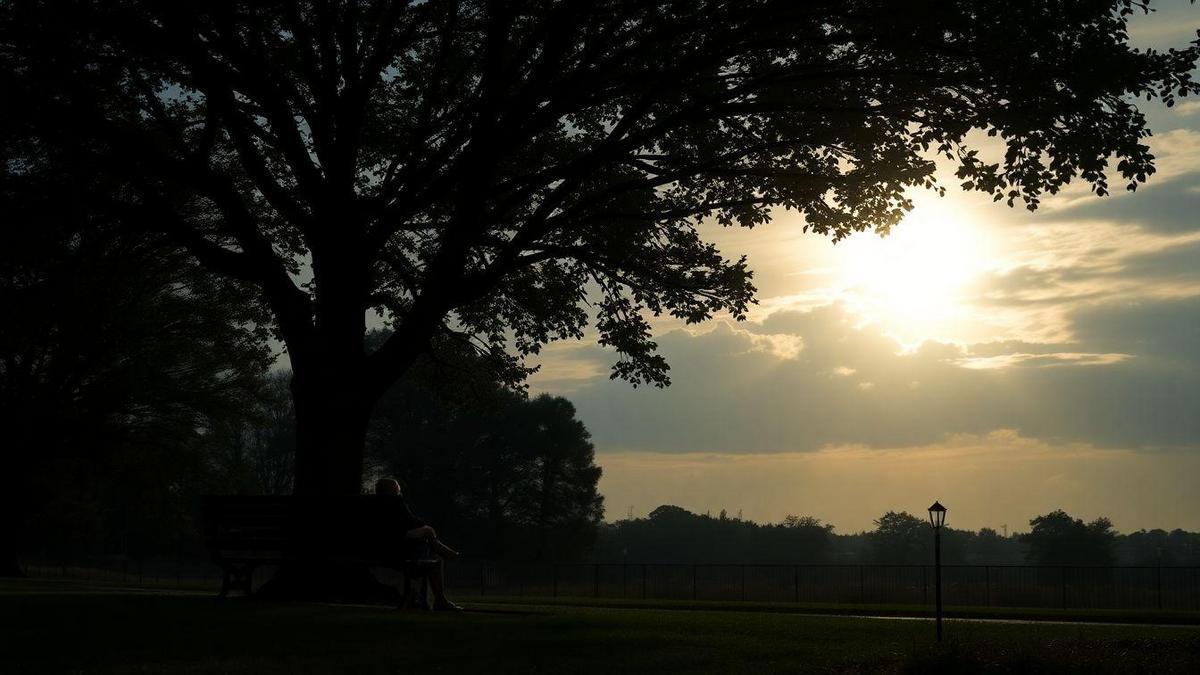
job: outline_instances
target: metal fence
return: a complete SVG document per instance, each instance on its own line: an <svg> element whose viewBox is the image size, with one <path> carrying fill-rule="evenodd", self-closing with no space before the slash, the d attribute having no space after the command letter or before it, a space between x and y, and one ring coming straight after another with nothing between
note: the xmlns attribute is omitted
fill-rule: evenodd
<svg viewBox="0 0 1200 675"><path fill-rule="evenodd" d="M573 599L581 598L766 602L807 604L932 605L934 598L934 571L931 565L690 564L623 563L512 563L457 561L446 564L447 586L460 595ZM1083 609L1133 609L1200 612L1200 567L1112 567L973 565L943 565L943 603L947 606ZM221 571L206 560L93 560L73 562L28 561L25 573L34 578L65 578L135 586L216 591L220 587ZM270 577L274 568L262 567L255 573L255 587ZM377 570L382 581L393 582L399 578L394 571Z"/></svg>
<svg viewBox="0 0 1200 675"><path fill-rule="evenodd" d="M520 597L700 600L822 604L932 605L934 598L934 568L929 565L645 564L637 563L517 564L460 562L447 566L447 584L461 593ZM943 604L949 606L1085 609L1140 609L1174 611L1200 611L1200 567L1104 567L973 565L943 565Z"/></svg>

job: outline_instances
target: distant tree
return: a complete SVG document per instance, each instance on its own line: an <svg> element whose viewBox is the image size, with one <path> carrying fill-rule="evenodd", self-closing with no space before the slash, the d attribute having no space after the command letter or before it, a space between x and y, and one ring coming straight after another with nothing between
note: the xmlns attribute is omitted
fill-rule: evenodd
<svg viewBox="0 0 1200 675"><path fill-rule="evenodd" d="M791 529L806 529L810 528L825 529L833 529L833 525L826 525L821 523L820 519L810 516L800 516L787 514L781 524L783 527Z"/></svg>
<svg viewBox="0 0 1200 675"><path fill-rule="evenodd" d="M539 559L556 558L554 540L585 539L571 547L578 551L583 543L590 547L603 513L603 499L596 490L602 470L594 463L594 451L588 431L576 417L575 407L566 399L543 394L513 409L506 425L509 435L506 442L517 447L530 470L523 481L516 483L520 490L513 506L519 517L538 532L536 555Z"/></svg>
<svg viewBox="0 0 1200 675"><path fill-rule="evenodd" d="M784 558L799 562L811 563L828 562L831 556L834 536L834 525L822 523L820 519L810 516L799 516L788 514L777 528L764 528L772 540L766 545L777 552Z"/></svg>
<svg viewBox="0 0 1200 675"><path fill-rule="evenodd" d="M452 532L456 529L473 540L477 555L501 556L512 555L542 559L576 559L591 549L603 512L603 501L596 488L600 475L586 428L576 417L574 407L566 399L544 395L529 399L500 382L474 353L455 345L445 345L430 358L424 359L388 393L376 408L369 445L374 470L401 477L419 511Z"/></svg>
<svg viewBox="0 0 1200 675"><path fill-rule="evenodd" d="M88 220L55 220L74 217L45 203L35 211L18 211L10 194L0 197L0 209L17 222L32 217L41 227L5 229L0 248L0 397L0 456L7 482L0 494L1 557L9 574L21 543L39 542L75 556L90 549L110 548L133 554L164 547L189 529L187 495L194 495L207 477L203 453L208 433L219 421L241 416L258 394L258 376L266 367L268 355L261 340L237 321L245 302L163 241L129 239ZM61 208L69 212L77 206L65 200ZM37 232L31 239L13 237Z"/></svg>
<svg viewBox="0 0 1200 675"><path fill-rule="evenodd" d="M969 545L970 562L977 564L1018 564L1024 559L1020 549L1022 545L1020 539L1003 537L995 529L985 527L980 529Z"/></svg>
<svg viewBox="0 0 1200 675"><path fill-rule="evenodd" d="M135 554L164 549L191 531L189 498L209 480L203 457L204 438L218 421L240 416L259 392L258 381L270 358L265 345L267 319L247 287L206 270L174 240L143 228L122 209L114 208L114 197L129 194L130 187L83 138L63 146L39 135L40 111L25 98L29 93L18 72L0 72L0 209L0 395L0 458L6 480L0 495L0 573L15 573L17 550L35 543L67 555L102 549ZM13 5L0 7L0 25L8 26ZM6 42L1 59L12 57Z"/></svg>
<svg viewBox="0 0 1200 675"><path fill-rule="evenodd" d="M834 538L832 526L823 524L816 518L793 516L779 524L759 524L749 520L714 517L708 514L696 514L675 505L663 505L653 510L646 519L621 520L602 529L598 553L601 558L612 560L629 559L656 562L779 563L828 563Z"/></svg>
<svg viewBox="0 0 1200 675"><path fill-rule="evenodd" d="M161 230L214 272L257 286L291 358L297 423L295 491L307 494L359 492L368 424L373 405L441 336L458 335L499 360L535 352L549 340L582 336L592 306L600 342L619 353L613 374L636 383L667 384L667 365L655 349L646 315L664 313L695 323L722 311L742 319L755 291L744 259L728 260L698 234L701 220L753 227L780 207L803 213L804 227L839 239L856 230L888 231L911 206L908 188L935 187L933 154L954 161L962 187L1033 208L1076 176L1107 194L1109 166L1131 189L1154 171L1144 118L1132 101L1196 93L1192 75L1200 45L1165 53L1131 48L1126 19L1146 4L1132 0L1063 3L1040 0L922 2L739 0L500 2L167 2L112 0L71 3L29 0L0 6L0 63L7 103L33 109L40 141L96 157L94 164L131 187L110 195L132 226ZM395 329L382 347L366 350L366 315L374 310L389 318ZM997 138L1005 153L993 161L969 146L975 128Z"/></svg>
<svg viewBox="0 0 1200 675"><path fill-rule="evenodd" d="M1180 564L1179 559L1170 539L1170 535L1165 530L1159 529L1148 530L1143 529L1118 538L1118 554L1121 561L1129 564L1153 566L1162 565L1170 566Z"/></svg>
<svg viewBox="0 0 1200 675"><path fill-rule="evenodd" d="M282 370L264 375L259 395L237 416L217 420L208 437L208 456L225 489L241 494L283 495L291 493L293 481L295 438L295 414L289 389L290 373Z"/></svg>
<svg viewBox="0 0 1200 675"><path fill-rule="evenodd" d="M651 511L647 517L649 520L657 522L676 521L686 520L696 515L681 507L673 505L661 505ZM725 516L721 515L720 520L726 520ZM724 514L724 508L721 513Z"/></svg>
<svg viewBox="0 0 1200 675"><path fill-rule="evenodd" d="M876 520L876 529L868 532L835 535L832 527L813 517L788 515L779 524L761 524L747 520L723 519L694 513L672 504L655 508L647 518L622 520L602 527L598 550L599 559L611 561L738 563L864 563L928 565L933 563L933 536L927 521L903 512L888 512ZM1067 540L1083 531L1084 547L1071 543L1066 556L1025 558L1030 546L1027 534L1004 538L990 528L974 531L945 528L942 532L942 561L947 564L1110 564L1101 552L1114 542L1120 547L1122 564L1154 565L1160 555L1164 565L1196 565L1200 559L1200 534L1177 530L1167 533L1159 529L1116 536L1106 518L1086 525L1068 517L1069 525L1055 513L1041 517L1037 535L1057 534L1050 539Z"/></svg>
<svg viewBox="0 0 1200 675"><path fill-rule="evenodd" d="M1114 565L1116 558L1116 534L1109 519L1101 517L1089 523L1073 517L1060 509L1030 520L1031 531L1022 537L1028 546L1027 559L1033 563L1043 565Z"/></svg>
<svg viewBox="0 0 1200 675"><path fill-rule="evenodd" d="M929 522L905 512L888 511L875 521L876 528L870 535L873 557L876 562L891 564L928 564L932 558L932 541Z"/></svg>

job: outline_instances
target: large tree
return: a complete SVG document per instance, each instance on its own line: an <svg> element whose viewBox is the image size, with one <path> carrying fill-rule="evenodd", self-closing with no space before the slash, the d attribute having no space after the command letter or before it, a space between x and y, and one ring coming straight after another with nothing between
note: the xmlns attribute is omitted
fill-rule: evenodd
<svg viewBox="0 0 1200 675"><path fill-rule="evenodd" d="M360 491L364 441L371 404L437 339L454 334L499 358L520 358L554 339L583 336L591 307L600 342L618 353L613 374L636 383L666 384L668 371L651 338L647 314L666 313L694 323L722 311L740 319L755 294L744 259L727 259L697 233L702 220L753 227L781 207L801 212L805 229L839 238L855 230L888 231L910 207L909 188L936 188L934 156L954 162L963 187L1033 207L1077 177L1104 195L1110 172L1132 188L1154 171L1138 98L1172 100L1198 90L1191 77L1200 46L1165 53L1131 48L1126 20L1149 4L1130 0L811 0L509 0L194 2L33 1L0 3L0 57L9 76L22 82L21 102L36 109L41 142L84 146L132 188L114 196L130 222L165 232L212 270L258 286L291 359L297 420L296 492L314 494ZM372 352L363 337L373 311L391 322L392 337ZM971 130L983 130L1004 148L993 161L970 146Z"/></svg>
<svg viewBox="0 0 1200 675"><path fill-rule="evenodd" d="M1116 561L1117 533L1113 530L1111 521L1105 517L1100 517L1088 523L1073 517L1061 510L1057 510L1030 520L1031 531L1021 536L1028 547L1026 557L1029 562L1040 565L1113 565Z"/></svg>

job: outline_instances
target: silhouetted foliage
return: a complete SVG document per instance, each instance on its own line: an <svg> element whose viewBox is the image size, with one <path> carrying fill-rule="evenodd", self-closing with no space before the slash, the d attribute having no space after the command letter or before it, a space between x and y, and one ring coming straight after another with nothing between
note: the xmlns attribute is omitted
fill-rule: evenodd
<svg viewBox="0 0 1200 675"><path fill-rule="evenodd" d="M692 513L678 506L666 505L654 509L646 518L622 520L603 526L596 556L603 561L764 563L885 564L933 565L933 534L927 521L904 512L889 511L878 518L872 531L839 535L815 518L788 515L778 526L728 518L723 509L719 517ZM991 528L981 528L978 532L944 527L942 533L943 559L944 564L1000 565L1033 564L1064 565L1200 565L1200 533L1154 530L1123 535L1113 532L1107 519L1101 517L1089 525L1058 511L1033 519L1033 532L1004 537Z"/></svg>
<svg viewBox="0 0 1200 675"><path fill-rule="evenodd" d="M190 499L210 478L204 455L209 433L216 421L236 418L259 392L259 376L269 361L254 295L238 284L208 272L174 242L158 234L137 231L111 208L113 195L129 187L93 162L96 156L46 143L34 135L34 122L7 97L0 136L0 211L5 221L0 230L0 410L0 456L7 481L0 495L0 557L7 568L15 548L39 547L61 554L106 551L134 554L175 549L181 537L190 536Z"/></svg>
<svg viewBox="0 0 1200 675"><path fill-rule="evenodd" d="M738 0L643 2L323 2L163 3L129 0L63 3L31 0L0 7L0 67L9 104L27 107L41 142L68 148L128 187L110 195L131 226L161 230L212 270L257 286L292 360L297 418L296 490L303 493L359 492L368 419L374 404L440 335L461 334L520 374L519 360L550 340L582 336L590 299L600 342L618 352L613 374L636 383L666 384L668 367L656 350L645 314L667 313L693 323L722 311L741 319L755 292L744 260L728 260L698 234L701 219L752 227L781 207L802 212L806 228L838 238L863 228L886 232L911 206L906 189L935 186L933 152L956 164L961 187L1033 207L1077 176L1105 195L1110 168L1131 189L1153 172L1144 118L1131 101L1141 97L1167 101L1198 90L1191 77L1199 46L1164 53L1131 49L1125 23L1141 2L922 2ZM365 349L365 314L373 309L387 315L395 329L379 350ZM966 143L973 128L985 130L1006 147L1002 158L986 158Z"/></svg>
<svg viewBox="0 0 1200 675"><path fill-rule="evenodd" d="M289 372L274 372L265 376L261 386L259 396L237 415L217 420L209 434L209 459L224 491L241 494L283 495L291 492L294 478L295 418L289 387L291 376Z"/></svg>
<svg viewBox="0 0 1200 675"><path fill-rule="evenodd" d="M601 470L595 465L590 436L567 399L543 395L531 399L503 384L475 353L456 345L443 345L431 358L423 359L376 405L368 446L376 470L402 478L414 506L452 540L476 557L572 560L590 552L604 510L597 488Z"/></svg>
<svg viewBox="0 0 1200 675"><path fill-rule="evenodd" d="M895 512L889 511L875 521L876 529L871 534L875 562L905 564L922 564L927 562L930 557L930 546L931 536L929 523L922 519L911 515L906 512Z"/></svg>
<svg viewBox="0 0 1200 675"><path fill-rule="evenodd" d="M1178 529L1168 532L1161 529L1140 530L1117 538L1118 559L1123 564L1154 566L1200 566L1200 533L1193 533Z"/></svg>
<svg viewBox="0 0 1200 675"><path fill-rule="evenodd" d="M1116 562L1116 534L1109 519L1101 517L1089 523L1073 517L1061 510L1057 510L1030 520L1031 531L1022 537L1028 546L1027 558L1029 562L1045 565L1110 565Z"/></svg>
<svg viewBox="0 0 1200 675"><path fill-rule="evenodd" d="M655 509L644 519L621 520L603 527L597 554L600 559L611 561L653 562L704 562L727 563L772 562L829 562L834 528L810 517L789 516L780 524L759 524L738 518L731 518L723 511L717 516L694 514L678 506L664 505Z"/></svg>

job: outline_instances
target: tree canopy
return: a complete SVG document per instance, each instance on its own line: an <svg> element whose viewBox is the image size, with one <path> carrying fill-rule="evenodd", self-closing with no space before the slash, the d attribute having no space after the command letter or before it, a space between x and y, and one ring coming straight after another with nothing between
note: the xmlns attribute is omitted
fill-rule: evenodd
<svg viewBox="0 0 1200 675"><path fill-rule="evenodd" d="M521 360L553 339L581 337L591 320L601 342L618 353L612 374L638 384L667 384L667 365L655 349L647 316L663 313L694 323L722 312L741 319L755 296L750 269L703 240L698 224L758 226L780 208L798 211L806 229L838 239L856 230L889 231L911 206L911 187L939 189L934 160L939 154L954 164L961 187L1032 207L1078 177L1105 195L1113 177L1132 189L1154 172L1139 98L1173 100L1198 91L1191 75L1200 46L1162 52L1130 47L1126 21L1149 4L1132 0L889 2L874 0L473 1L469 0L221 3L95 2L21 2L0 6L0 51L9 90L36 113L38 138L90 156L122 185L111 198L130 226L163 232L211 269L257 286L292 360L298 422L297 489L309 492L358 491L370 405L440 336L454 336L505 363L513 378L525 371ZM364 347L367 316L383 315L394 330L378 350ZM982 147L977 129L1003 149L993 159Z"/></svg>
<svg viewBox="0 0 1200 675"><path fill-rule="evenodd" d="M1079 564L1092 565L1112 565L1116 559L1117 534L1108 518L1101 517L1087 523L1059 509L1034 518L1030 521L1031 531L1022 537L1028 546L1027 560L1036 564L1049 565Z"/></svg>

